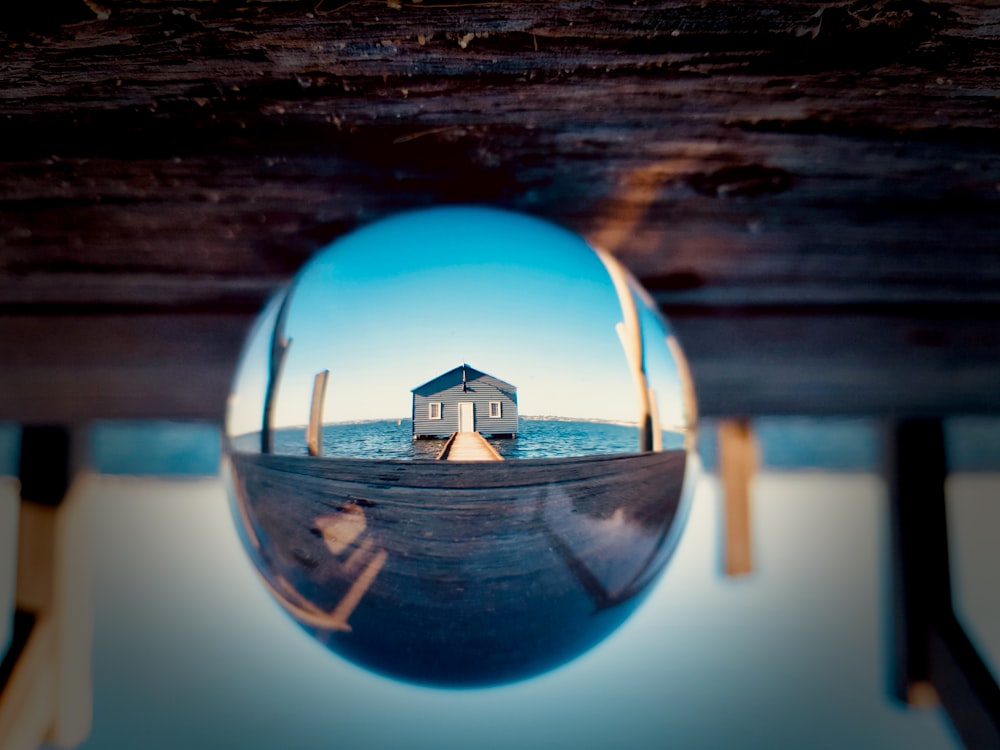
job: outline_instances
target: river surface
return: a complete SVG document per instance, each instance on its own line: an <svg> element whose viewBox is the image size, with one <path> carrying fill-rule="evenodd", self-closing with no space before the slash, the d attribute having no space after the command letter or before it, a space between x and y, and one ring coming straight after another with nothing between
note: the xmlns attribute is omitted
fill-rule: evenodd
<svg viewBox="0 0 1000 750"><path fill-rule="evenodd" d="M534 419L521 417L519 424L519 432L516 438L487 438L501 455L508 459L595 455L638 451L638 429L635 425L601 422ZM396 459L434 459L444 444L444 439L413 439L410 419L328 424L323 426L323 456ZM274 449L276 453L291 455L306 455L305 427L276 429ZM683 437L678 433L664 431L664 448L682 447ZM244 443L249 449L257 436L244 436L237 440L237 445Z"/></svg>

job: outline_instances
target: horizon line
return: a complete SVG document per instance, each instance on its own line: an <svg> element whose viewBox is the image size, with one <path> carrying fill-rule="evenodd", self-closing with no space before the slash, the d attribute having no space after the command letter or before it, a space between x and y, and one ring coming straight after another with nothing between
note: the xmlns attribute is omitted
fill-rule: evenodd
<svg viewBox="0 0 1000 750"><path fill-rule="evenodd" d="M553 415L518 415L518 419L522 419L534 421L555 421L596 423L638 427L638 421L633 421L614 419L605 419L586 417L569 417ZM383 417L325 422L321 426L353 425L391 421L413 421L411 416L403 417ZM273 427L272 430L299 429L308 429L308 423L300 423ZM261 430L254 430L249 432L240 433L239 436L259 434ZM663 428L668 431L684 431L679 429Z"/></svg>

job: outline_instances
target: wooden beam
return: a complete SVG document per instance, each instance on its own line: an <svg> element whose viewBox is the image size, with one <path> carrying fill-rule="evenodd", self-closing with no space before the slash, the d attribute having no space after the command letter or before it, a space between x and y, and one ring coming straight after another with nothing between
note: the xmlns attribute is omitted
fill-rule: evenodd
<svg viewBox="0 0 1000 750"><path fill-rule="evenodd" d="M256 312L252 311L128 310L99 313L70 310L62 313L0 316L0 347L6 353L0 369L0 418L32 424L82 423L97 418L139 419L144 418L209 419L221 422L239 354Z"/></svg>
<svg viewBox="0 0 1000 750"><path fill-rule="evenodd" d="M107 16L62 12L43 19L14 15L0 33L7 43L4 118L0 125L0 254L7 276L0 281L0 296L8 305L100 299L229 296L276 277L286 278L326 241L363 222L400 209L451 201L488 202L547 216L613 249L632 270L659 288L690 291L715 302L776 301L789 295L805 301L1000 299L995 244L1000 163L994 107L1000 60L994 37L1000 9L974 0L942 4L910 0L817 6L793 0L716 2L660 0L636 9L616 3L404 3L395 11L376 3L349 3L324 16L293 2L269 3L265 12L208 4L177 15L175 5L157 0L117 7Z"/></svg>
<svg viewBox="0 0 1000 750"><path fill-rule="evenodd" d="M1000 374L1000 307L974 304L800 305L699 308L663 304L690 362L692 375L704 415L885 415L908 416L1000 413L1000 392L993 377Z"/></svg>
<svg viewBox="0 0 1000 750"><path fill-rule="evenodd" d="M994 108L1000 85L999 8L981 0L832 3L672 0L655 0L638 9L615 2L485 3L341 3L323 10L288 0L247 7L201 3L182 14L167 0L151 0L93 12L86 3L64 3L44 14L16 7L0 11L0 39L6 46L0 144L0 417L36 422L113 417L221 418L237 353L254 311L328 240L391 212L450 202L481 202L547 217L613 252L652 292L677 326L707 415L1000 413L1000 249L1000 129Z"/></svg>
<svg viewBox="0 0 1000 750"><path fill-rule="evenodd" d="M957 312L927 304L922 310L902 314L886 308L856 310L836 308L703 309L664 306L688 359L701 415L709 417L784 414L840 415L999 414L1000 402L1000 311ZM46 424L63 420L168 418L222 421L238 358L257 311L167 309L112 312L0 316L0 345L7 354L0 368L0 419Z"/></svg>

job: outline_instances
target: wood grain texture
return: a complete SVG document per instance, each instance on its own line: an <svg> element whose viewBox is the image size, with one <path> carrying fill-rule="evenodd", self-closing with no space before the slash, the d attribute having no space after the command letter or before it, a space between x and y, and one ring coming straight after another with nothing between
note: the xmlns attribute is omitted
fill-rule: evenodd
<svg viewBox="0 0 1000 750"><path fill-rule="evenodd" d="M673 320L688 354L705 414L997 411L1000 351L994 331L1000 294L1000 132L997 117L1000 9L983 1L860 0L853 3L719 1L456 3L313 2L146 2L93 4L64 0L45 12L16 7L0 13L0 306L13 343L38 352L36 314L64 313L95 324L84 338L101 355L77 351L79 369L98 379L71 405L48 409L26 381L39 374L60 390L72 389L77 377L59 364L66 341L50 332L50 353L0 370L25 396L0 398L0 415L38 419L54 414L154 414L218 418L225 404L216 393L236 361L231 343L265 298L332 237L400 209L458 201L487 203L551 218L613 251L644 282ZM128 346L98 332L134 315L200 313L209 328L220 313L243 318L214 339ZM178 371L151 364L145 406L115 381L113 362L145 355L146 346L206 384L200 394L168 394ZM123 391L118 405L88 390Z"/></svg>
<svg viewBox="0 0 1000 750"><path fill-rule="evenodd" d="M241 529L256 567L281 605L326 647L370 669L426 684L487 685L540 673L588 649L620 623L638 602L672 555L687 501L682 495L687 464L685 451L472 462L341 459L241 453L230 454Z"/></svg>

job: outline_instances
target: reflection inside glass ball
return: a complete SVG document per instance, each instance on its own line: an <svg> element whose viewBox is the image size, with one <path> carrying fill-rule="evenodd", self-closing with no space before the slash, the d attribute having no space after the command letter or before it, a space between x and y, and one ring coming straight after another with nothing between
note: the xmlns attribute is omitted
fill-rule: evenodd
<svg viewBox="0 0 1000 750"><path fill-rule="evenodd" d="M319 253L266 309L248 340L231 395L227 423L234 514L246 548L270 593L299 625L338 654L365 668L402 680L445 686L489 685L522 679L547 671L583 653L614 630L638 605L674 551L685 517L698 461L694 455L695 404L683 355L656 306L611 256L591 248L579 236L532 217L482 208L441 208L398 215L353 232Z"/></svg>

